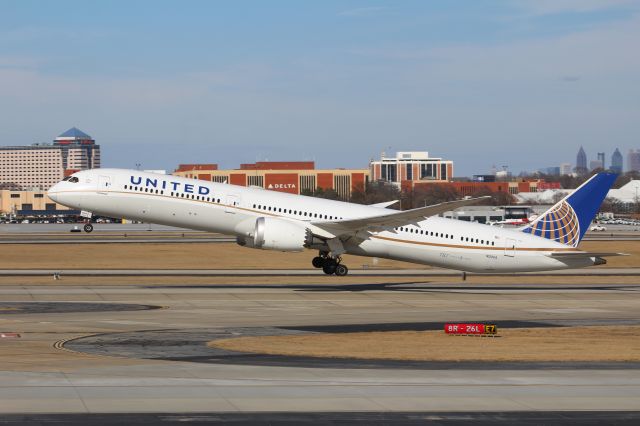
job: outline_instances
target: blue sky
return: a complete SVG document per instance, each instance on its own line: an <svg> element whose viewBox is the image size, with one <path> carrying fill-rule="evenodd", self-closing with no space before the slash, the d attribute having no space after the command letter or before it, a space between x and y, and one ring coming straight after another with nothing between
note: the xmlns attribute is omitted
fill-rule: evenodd
<svg viewBox="0 0 640 426"><path fill-rule="evenodd" d="M455 160L456 176L487 172L494 165L508 165L514 173L573 161L581 144L591 160L597 152L640 148L640 1L613 0L463 1L102 1L0 1L0 144L25 144L47 141L73 125L92 135L103 147L103 166L174 169L178 162L216 162L227 168L258 160L315 160L319 167L366 167L370 158L399 150L427 150L433 155Z"/></svg>

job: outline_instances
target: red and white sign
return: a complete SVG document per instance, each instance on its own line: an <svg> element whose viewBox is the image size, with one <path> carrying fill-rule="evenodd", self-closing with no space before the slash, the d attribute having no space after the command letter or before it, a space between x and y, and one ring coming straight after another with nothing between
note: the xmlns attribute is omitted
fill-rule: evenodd
<svg viewBox="0 0 640 426"><path fill-rule="evenodd" d="M298 194L298 173L266 173L265 176L265 182L264 184L266 189L295 194Z"/></svg>
<svg viewBox="0 0 640 426"><path fill-rule="evenodd" d="M8 332L6 333L0 333L0 338L19 338L21 337L19 333Z"/></svg>
<svg viewBox="0 0 640 426"><path fill-rule="evenodd" d="M448 323L444 325L444 330L446 334L471 335L496 334L496 325L487 325L479 323Z"/></svg>

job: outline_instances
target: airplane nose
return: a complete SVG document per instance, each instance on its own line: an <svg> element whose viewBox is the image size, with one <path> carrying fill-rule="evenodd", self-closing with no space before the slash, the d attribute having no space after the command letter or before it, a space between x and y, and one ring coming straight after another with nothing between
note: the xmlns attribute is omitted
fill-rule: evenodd
<svg viewBox="0 0 640 426"><path fill-rule="evenodd" d="M59 188L57 187L60 185L56 184L47 191L47 195L52 201L57 202L58 202L58 192Z"/></svg>

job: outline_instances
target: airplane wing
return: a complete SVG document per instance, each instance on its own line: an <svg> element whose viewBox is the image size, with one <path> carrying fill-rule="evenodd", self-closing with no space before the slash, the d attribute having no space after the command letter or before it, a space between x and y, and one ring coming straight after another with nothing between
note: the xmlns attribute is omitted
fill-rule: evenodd
<svg viewBox="0 0 640 426"><path fill-rule="evenodd" d="M399 200L394 200L390 201L378 203L368 205L372 207L386 208L399 202Z"/></svg>
<svg viewBox="0 0 640 426"><path fill-rule="evenodd" d="M430 206L408 210L361 218L332 221L312 222L313 225L336 236L340 236L350 234L354 234L360 231L377 231L395 227L413 224L423 220L428 217L433 216L461 207L471 205L490 198L488 195L482 197L446 202Z"/></svg>

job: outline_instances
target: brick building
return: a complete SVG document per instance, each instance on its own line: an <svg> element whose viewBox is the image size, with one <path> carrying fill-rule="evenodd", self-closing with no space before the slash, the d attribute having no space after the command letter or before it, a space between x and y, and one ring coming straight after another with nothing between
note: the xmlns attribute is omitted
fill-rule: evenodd
<svg viewBox="0 0 640 426"><path fill-rule="evenodd" d="M303 161L301 162L259 162L247 164L241 164L239 169L225 170L219 170L217 164L182 164L174 171L174 175L185 177L244 186L254 186L266 189L297 194L311 193L319 189L328 190L334 190L343 199L349 199L353 190L363 190L369 180L369 171L365 169L342 169L316 170L314 161Z"/></svg>
<svg viewBox="0 0 640 426"><path fill-rule="evenodd" d="M455 189L461 195L466 196L470 196L474 194L478 191L487 190L494 192L504 192L514 195L523 192L527 193L534 192L540 192L551 189L561 189L560 182L547 182L541 178L536 180L522 180L490 182L464 181L466 182L455 181L453 182L441 182L440 184L449 186ZM423 188L426 185L433 184L433 182L404 181L402 184L402 190L407 191Z"/></svg>

